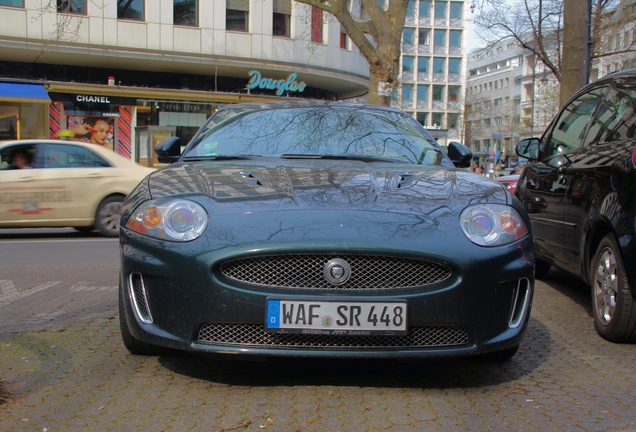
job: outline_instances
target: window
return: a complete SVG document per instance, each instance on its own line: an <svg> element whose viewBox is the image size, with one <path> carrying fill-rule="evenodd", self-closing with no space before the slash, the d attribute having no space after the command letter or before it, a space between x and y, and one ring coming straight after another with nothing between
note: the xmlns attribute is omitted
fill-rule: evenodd
<svg viewBox="0 0 636 432"><path fill-rule="evenodd" d="M459 96L461 89L461 87L455 86L449 86L448 89L448 98L449 102L456 102L459 100Z"/></svg>
<svg viewBox="0 0 636 432"><path fill-rule="evenodd" d="M413 45L414 43L414 28L406 27L405 27L403 31L403 44L408 45Z"/></svg>
<svg viewBox="0 0 636 432"><path fill-rule="evenodd" d="M432 120L433 126L440 127L444 126L443 125L443 113L432 113Z"/></svg>
<svg viewBox="0 0 636 432"><path fill-rule="evenodd" d="M406 16L409 17L414 17L415 15L415 1L413 0L409 0L407 4L407 9Z"/></svg>
<svg viewBox="0 0 636 432"><path fill-rule="evenodd" d="M57 13L82 14L86 14L86 0L57 0Z"/></svg>
<svg viewBox="0 0 636 432"><path fill-rule="evenodd" d="M290 37L291 9L291 0L274 0L273 5L273 35L281 37ZM343 38L343 30L341 26L341 48L347 48L346 33L344 33L344 41Z"/></svg>
<svg viewBox="0 0 636 432"><path fill-rule="evenodd" d="M430 1L426 0L427 1L421 0L419 3L419 17L422 18L426 18L430 17Z"/></svg>
<svg viewBox="0 0 636 432"><path fill-rule="evenodd" d="M0 0L0 6L23 7L22 8L24 7L24 0Z"/></svg>
<svg viewBox="0 0 636 432"><path fill-rule="evenodd" d="M78 146L52 144L44 147L44 154L34 160L34 165L43 168L79 168L102 167L109 167L110 165L102 158L88 149Z"/></svg>
<svg viewBox="0 0 636 432"><path fill-rule="evenodd" d="M429 85L417 85L417 100L420 101L427 102L428 100L428 93Z"/></svg>
<svg viewBox="0 0 636 432"><path fill-rule="evenodd" d="M425 126L427 123L427 121L428 113L424 112L417 112L416 116L417 120L421 125Z"/></svg>
<svg viewBox="0 0 636 432"><path fill-rule="evenodd" d="M595 119L591 126L586 138L585 145L612 142L618 140L634 139L636 129L636 89L632 86L618 85L610 90L600 106Z"/></svg>
<svg viewBox="0 0 636 432"><path fill-rule="evenodd" d="M448 72L451 73L455 74L459 74L460 72L461 59L457 58L449 58L448 67Z"/></svg>
<svg viewBox="0 0 636 432"><path fill-rule="evenodd" d="M435 101L443 101L444 87L446 86L440 85L434 85L433 87L432 96L432 100Z"/></svg>
<svg viewBox="0 0 636 432"><path fill-rule="evenodd" d="M449 14L451 19L461 19L462 15L463 3L459 2L451 2L450 5L450 14Z"/></svg>
<svg viewBox="0 0 636 432"><path fill-rule="evenodd" d="M446 6L447 2L445 1L441 1L437 0L435 3L435 18L445 18L446 16Z"/></svg>
<svg viewBox="0 0 636 432"><path fill-rule="evenodd" d="M117 19L145 20L144 9L144 0L117 0Z"/></svg>
<svg viewBox="0 0 636 432"><path fill-rule="evenodd" d="M428 73L429 71L429 57L419 57L418 60L418 72L421 73Z"/></svg>
<svg viewBox="0 0 636 432"><path fill-rule="evenodd" d="M345 29L341 27L340 32L340 48L345 49L349 49L349 38L347 34Z"/></svg>
<svg viewBox="0 0 636 432"><path fill-rule="evenodd" d="M235 31L248 32L249 5L249 0L226 0L226 30Z"/></svg>
<svg viewBox="0 0 636 432"><path fill-rule="evenodd" d="M323 11L315 6L312 6L311 23L311 41L318 43L323 43Z"/></svg>
<svg viewBox="0 0 636 432"><path fill-rule="evenodd" d="M570 151L578 148L585 137L585 133L596 108L599 104L606 89L606 87L595 89L580 96L565 107L555 122L547 142L545 155L555 155Z"/></svg>
<svg viewBox="0 0 636 432"><path fill-rule="evenodd" d="M462 32L458 30L450 30L449 33L449 45L452 47L461 47L461 42Z"/></svg>
<svg viewBox="0 0 636 432"><path fill-rule="evenodd" d="M402 87L402 100L403 102L407 102L412 101L412 97L413 85L409 84L403 84Z"/></svg>
<svg viewBox="0 0 636 432"><path fill-rule="evenodd" d="M429 46L430 44L429 38L430 34L430 30L428 29L419 29L418 32L418 44L422 46Z"/></svg>
<svg viewBox="0 0 636 432"><path fill-rule="evenodd" d="M198 26L198 0L173 0L173 22L175 25L194 26Z"/></svg>
<svg viewBox="0 0 636 432"><path fill-rule="evenodd" d="M433 60L433 72L436 73L444 73L445 71L445 58L435 57Z"/></svg>
<svg viewBox="0 0 636 432"><path fill-rule="evenodd" d="M413 72L414 62L414 58L410 56L404 56L402 60L402 72Z"/></svg>
<svg viewBox="0 0 636 432"><path fill-rule="evenodd" d="M458 123L459 121L459 115L456 113L448 113L447 117L448 123L447 127L450 129L457 129L459 125Z"/></svg>
<svg viewBox="0 0 636 432"><path fill-rule="evenodd" d="M445 46L445 41L446 31L444 30L440 30L436 29L435 31L434 29L434 46Z"/></svg>

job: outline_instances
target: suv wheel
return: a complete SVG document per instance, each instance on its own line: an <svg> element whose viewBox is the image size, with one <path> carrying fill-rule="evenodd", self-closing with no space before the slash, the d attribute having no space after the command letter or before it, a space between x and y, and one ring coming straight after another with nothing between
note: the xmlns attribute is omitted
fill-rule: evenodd
<svg viewBox="0 0 636 432"><path fill-rule="evenodd" d="M606 235L601 241L590 267L591 277L591 289L593 310L596 332L607 340L614 342L636 342L636 304L629 288L624 265L617 245L612 235Z"/></svg>

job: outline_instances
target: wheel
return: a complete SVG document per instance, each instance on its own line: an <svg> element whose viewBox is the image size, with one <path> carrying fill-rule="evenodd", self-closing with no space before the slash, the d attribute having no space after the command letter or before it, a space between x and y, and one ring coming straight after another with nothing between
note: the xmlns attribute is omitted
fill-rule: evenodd
<svg viewBox="0 0 636 432"><path fill-rule="evenodd" d="M103 235L109 237L117 237L119 234L120 220L123 207L122 203L123 203L124 196L112 196L104 199L99 205L96 213L95 224L96 229Z"/></svg>
<svg viewBox="0 0 636 432"><path fill-rule="evenodd" d="M131 354L138 355L155 356L164 355L170 353L170 349L147 343L140 340L133 336L130 331L126 317L125 310L125 305L123 287L120 281L119 294L119 318L122 341L124 345Z"/></svg>
<svg viewBox="0 0 636 432"><path fill-rule="evenodd" d="M535 278L540 279L544 277L550 269L552 265L548 263L539 259L535 259Z"/></svg>
<svg viewBox="0 0 636 432"><path fill-rule="evenodd" d="M85 234L87 234L93 231L95 227L91 226L77 226L79 227L74 227L72 228L79 232Z"/></svg>
<svg viewBox="0 0 636 432"><path fill-rule="evenodd" d="M506 349L488 353L481 355L481 358L491 361L506 361L511 359L517 352L519 348L519 345Z"/></svg>
<svg viewBox="0 0 636 432"><path fill-rule="evenodd" d="M608 234L601 240L596 253L590 266L590 274L592 302L595 327L598 334L605 339L614 342L636 342L636 304L629 288L625 268L620 255L620 251L613 236Z"/></svg>

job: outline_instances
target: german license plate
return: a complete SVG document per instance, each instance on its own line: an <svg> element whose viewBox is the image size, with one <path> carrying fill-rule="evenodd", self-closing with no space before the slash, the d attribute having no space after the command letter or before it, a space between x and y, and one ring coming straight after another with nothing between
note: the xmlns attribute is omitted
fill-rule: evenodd
<svg viewBox="0 0 636 432"><path fill-rule="evenodd" d="M402 301L380 302L353 301L320 301L273 299L267 299L267 308L265 329L269 332L315 334L368 335L399 335L407 333L407 303Z"/></svg>

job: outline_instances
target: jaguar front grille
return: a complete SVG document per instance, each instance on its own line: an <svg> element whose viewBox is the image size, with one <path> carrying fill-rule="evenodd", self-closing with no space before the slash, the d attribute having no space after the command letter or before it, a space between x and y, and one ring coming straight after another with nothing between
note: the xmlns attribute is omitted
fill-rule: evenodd
<svg viewBox="0 0 636 432"><path fill-rule="evenodd" d="M377 255L307 254L295 254L293 255L274 255L240 258L223 263L220 268L221 274L234 283L273 288L364 290L398 289L420 287L441 283L452 275L451 268L444 264L426 260L402 257ZM344 283L336 284L329 282L325 276L325 266L333 259L345 260L350 267L350 277Z"/></svg>
<svg viewBox="0 0 636 432"><path fill-rule="evenodd" d="M316 335L300 334L274 334L265 332L263 325L251 324L206 323L200 328L197 339L199 343L229 346L276 348L333 349L343 350L362 349L421 349L458 346L468 344L469 340L465 327L450 325L419 327L410 327L407 335L401 336Z"/></svg>

